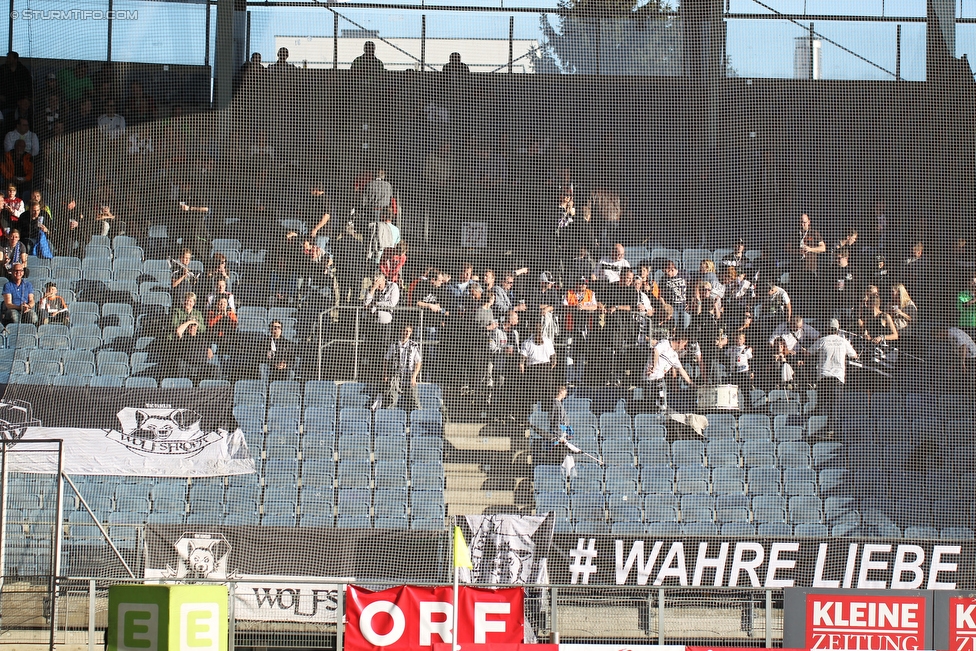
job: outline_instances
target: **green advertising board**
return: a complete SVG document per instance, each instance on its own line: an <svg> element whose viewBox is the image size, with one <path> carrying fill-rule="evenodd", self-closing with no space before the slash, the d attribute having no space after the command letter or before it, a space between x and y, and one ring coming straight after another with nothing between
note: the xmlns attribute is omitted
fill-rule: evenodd
<svg viewBox="0 0 976 651"><path fill-rule="evenodd" d="M109 588L108 651L226 651L228 647L228 623L227 619L228 589L224 586L165 585L116 585Z"/></svg>

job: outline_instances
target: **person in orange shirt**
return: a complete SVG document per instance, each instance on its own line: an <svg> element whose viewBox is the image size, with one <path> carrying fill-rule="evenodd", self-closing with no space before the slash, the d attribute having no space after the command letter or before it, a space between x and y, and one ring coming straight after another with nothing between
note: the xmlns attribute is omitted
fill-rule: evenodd
<svg viewBox="0 0 976 651"><path fill-rule="evenodd" d="M595 296L594 292L588 287L589 279L583 275L579 280L575 287L567 291L563 300L563 304L565 312L564 325L567 335L567 381L574 386L582 383L588 351L587 340L593 324L593 316L601 307Z"/></svg>
<svg viewBox="0 0 976 651"><path fill-rule="evenodd" d="M15 185L25 193L29 192L34 173L34 168L31 155L26 152L26 143L22 140L17 140L12 150L5 153L3 160L0 164L0 171L6 183Z"/></svg>

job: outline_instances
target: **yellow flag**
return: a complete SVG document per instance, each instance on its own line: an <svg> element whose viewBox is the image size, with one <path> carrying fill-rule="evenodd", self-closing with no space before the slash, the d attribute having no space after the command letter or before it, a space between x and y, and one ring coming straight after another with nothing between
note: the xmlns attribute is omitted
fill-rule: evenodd
<svg viewBox="0 0 976 651"><path fill-rule="evenodd" d="M469 550L460 527L455 525L454 530L454 567L459 568L463 568L474 569L470 557Z"/></svg>

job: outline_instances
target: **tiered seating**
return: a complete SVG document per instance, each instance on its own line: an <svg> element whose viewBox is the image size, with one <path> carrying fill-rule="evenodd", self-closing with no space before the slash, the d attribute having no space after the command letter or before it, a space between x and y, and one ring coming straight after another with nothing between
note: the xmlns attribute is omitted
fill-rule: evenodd
<svg viewBox="0 0 976 651"><path fill-rule="evenodd" d="M702 440L669 441L659 414L637 414L632 421L625 412L604 413L597 419L585 401L566 402L578 447L600 456L605 468L578 454L576 468L567 479L559 466L538 466L533 473L537 512L554 512L558 530L565 532L668 535L855 536L961 539L972 539L971 512L965 498L976 485L973 457L968 453L949 455L949 450L966 451L973 425L971 400L954 396L875 394L871 399L855 393L844 394L841 429L850 445L818 439L827 425L825 416L807 416L799 395L773 392L761 402L771 413L711 414ZM910 465L925 453L931 458L919 465L933 468L921 474ZM865 467L865 459L873 459L874 467ZM887 451L877 455L879 441Z"/></svg>

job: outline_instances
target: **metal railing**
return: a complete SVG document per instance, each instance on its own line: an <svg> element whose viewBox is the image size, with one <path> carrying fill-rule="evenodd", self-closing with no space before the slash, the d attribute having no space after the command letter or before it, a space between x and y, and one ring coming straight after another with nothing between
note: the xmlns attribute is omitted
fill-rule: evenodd
<svg viewBox="0 0 976 651"><path fill-rule="evenodd" d="M643 587L606 587L571 585L527 585L525 598L526 630L540 642L583 640L596 643L684 644L689 643L774 647L782 642L782 591L733 588ZM327 578L301 578L249 577L236 580L215 581L193 580L182 584L226 584L231 598L228 609L229 649L254 647L304 649L331 647L342 649L344 636L345 586L353 584L379 590L392 584ZM108 589L111 585L141 583L137 580L82 577L63 577L53 581L57 591L55 618L42 605L48 583L35 586L22 578L5 580L1 596L4 614L0 630L0 646L50 645L51 649L67 645L95 650L103 648L107 623ZM254 603L264 610L256 613Z"/></svg>
<svg viewBox="0 0 976 651"><path fill-rule="evenodd" d="M356 382L359 378L361 349L366 343L361 336L363 332L362 313L368 309L358 305L340 305L336 307L319 313L318 320L317 369L317 379L323 379L323 361L327 350L333 347L346 346L352 348L352 378L334 378L336 379L350 379ZM420 344L422 355L427 352L429 346L439 341L425 338L424 317L425 310L415 307L396 307L390 310L394 315L394 323L402 323L404 319L408 319L410 324L414 326L414 334L412 338ZM331 319L336 310L342 323L343 313L351 314L353 319L352 338L344 337L332 337L327 340L325 336L327 321ZM425 368L421 366L421 379L424 379ZM400 333L394 333L395 337Z"/></svg>

